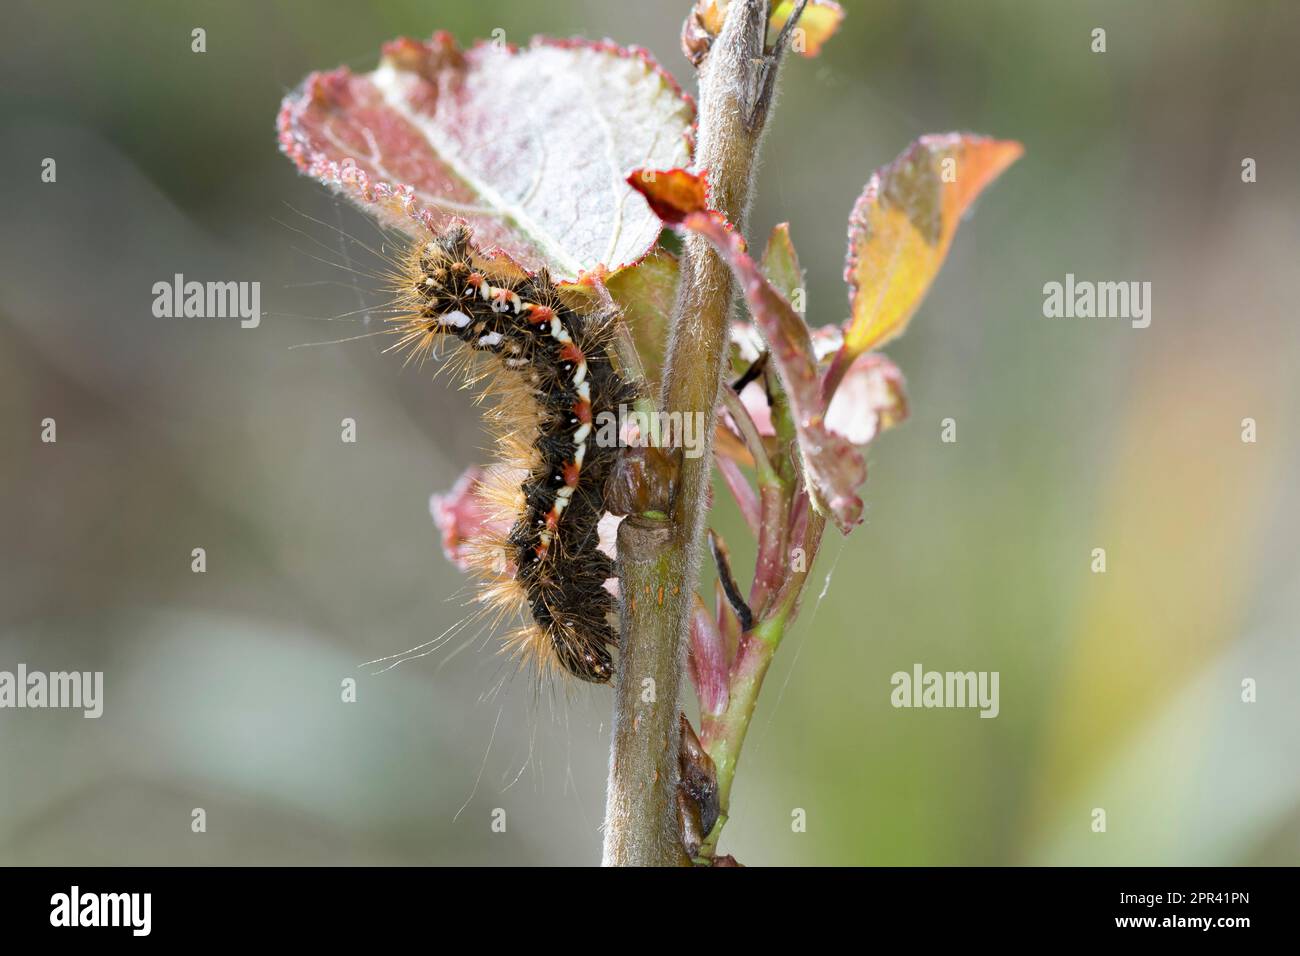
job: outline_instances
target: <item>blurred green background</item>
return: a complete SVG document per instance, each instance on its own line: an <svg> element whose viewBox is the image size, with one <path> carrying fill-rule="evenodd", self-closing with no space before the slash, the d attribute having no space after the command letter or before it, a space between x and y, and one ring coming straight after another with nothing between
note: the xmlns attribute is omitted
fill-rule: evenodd
<svg viewBox="0 0 1300 956"><path fill-rule="evenodd" d="M788 219L809 275L809 317L815 324L843 318L844 222L866 177L922 133L965 128L1025 142L1028 154L983 197L907 336L888 349L908 376L913 417L871 449L867 522L848 538L828 537L802 617L779 654L742 759L724 848L748 864L1293 863L1300 859L1300 556L1297 287L1300 5L1280 2L847 2L848 22L818 60L790 62L766 147L750 235ZM516 43L539 31L644 44L690 89L694 86L676 39L687 2L22 2L7 3L0 103L0 528L0 668L104 670L105 714L0 710L0 863L594 863L599 857L610 699L603 687L536 692L495 655L490 634L453 656L459 642L376 678L360 663L430 640L461 617L468 588L442 556L426 500L486 453L468 396L383 354L373 340L291 349L365 333L363 318L328 319L380 301L376 282L321 260L355 258L334 230L375 241L369 221L296 172L277 152L273 122L280 98L314 68L372 66L383 40L448 28L464 43L501 28ZM262 281L263 324L153 318L151 286L174 275ZM1153 282L1153 324L1043 318L1042 285L1065 276ZM1002 712L891 709L889 676L918 662L933 670L999 670ZM735 510L720 505L718 526L744 554ZM357 419L358 444L339 442L341 418ZM1089 572L1092 548L1107 548L1107 574ZM42 418L57 419L58 444L40 443ZM340 702L341 679L358 678L357 703ZM192 27L207 29L207 54L190 52ZM42 158L57 158L57 184L40 182ZM1257 160L1258 183L1241 183L1241 158ZM190 573L193 547L207 549L208 572ZM1240 441L1242 418L1257 419L1258 443ZM1089 51L1094 26L1107 29L1107 53ZM1240 702L1242 679L1258 681L1258 703ZM945 417L957 419L957 444L938 440ZM190 832L193 807L207 810L207 833ZM1092 808L1107 809L1107 833L1092 833ZM493 808L507 810L507 832L490 831ZM792 809L807 811L807 833L791 832Z"/></svg>

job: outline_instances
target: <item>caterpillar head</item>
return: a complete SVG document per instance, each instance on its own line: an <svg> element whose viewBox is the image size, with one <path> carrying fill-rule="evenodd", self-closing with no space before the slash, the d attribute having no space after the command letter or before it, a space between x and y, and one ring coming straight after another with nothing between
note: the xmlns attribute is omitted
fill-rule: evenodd
<svg viewBox="0 0 1300 956"><path fill-rule="evenodd" d="M412 270L413 290L416 295L433 305L440 299L458 301L473 293L468 287L468 279L473 271L469 229L463 225L454 225L444 233L430 240L417 249L416 261Z"/></svg>

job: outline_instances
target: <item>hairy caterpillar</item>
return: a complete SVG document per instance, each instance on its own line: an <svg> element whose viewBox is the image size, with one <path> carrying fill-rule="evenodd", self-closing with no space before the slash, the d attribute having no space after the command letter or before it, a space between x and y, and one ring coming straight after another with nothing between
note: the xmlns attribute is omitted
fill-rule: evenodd
<svg viewBox="0 0 1300 956"><path fill-rule="evenodd" d="M545 272L532 276L497 267L474 250L468 228L459 223L426 242L416 244L399 269L397 346L422 357L445 335L466 346L466 358L483 357L471 381L488 380L484 391L500 397L492 414L501 458L480 496L500 514L514 519L508 534L476 541L474 565L487 584L482 600L501 614L527 610L533 621L508 637L508 647L545 670L554 665L589 682L608 683L614 670L610 650L617 640L608 618L614 607L603 583L614 574L612 561L598 549L597 525L605 511L604 486L619 456L618 446L598 441L594 423L635 397L635 389L612 364L607 348L609 323L567 305Z"/></svg>

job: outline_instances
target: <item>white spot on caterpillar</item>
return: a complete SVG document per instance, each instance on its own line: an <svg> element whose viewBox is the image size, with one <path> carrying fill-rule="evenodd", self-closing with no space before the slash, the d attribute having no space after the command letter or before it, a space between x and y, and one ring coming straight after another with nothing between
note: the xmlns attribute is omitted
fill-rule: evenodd
<svg viewBox="0 0 1300 956"><path fill-rule="evenodd" d="M564 499L567 505L567 499L571 497L574 491L574 487L566 485L557 491L557 507L560 499Z"/></svg>
<svg viewBox="0 0 1300 956"><path fill-rule="evenodd" d="M580 398L589 401L590 397L589 392L589 383L585 381L578 383L577 391Z"/></svg>
<svg viewBox="0 0 1300 956"><path fill-rule="evenodd" d="M480 337L477 341L478 346L483 347L493 347L497 345L502 341L503 337L500 332L492 332Z"/></svg>
<svg viewBox="0 0 1300 956"><path fill-rule="evenodd" d="M574 464L580 469L583 463L585 456L585 443L577 445L574 456Z"/></svg>
<svg viewBox="0 0 1300 956"><path fill-rule="evenodd" d="M574 434L574 441L575 445L579 445L583 444L593 428L590 423L585 423L576 430Z"/></svg>
<svg viewBox="0 0 1300 956"><path fill-rule="evenodd" d="M553 338L560 342L567 342L572 340L557 316L552 316L551 323L550 333Z"/></svg>
<svg viewBox="0 0 1300 956"><path fill-rule="evenodd" d="M583 385L587 372L587 366L585 360L578 364L577 369L573 377L574 385Z"/></svg>
<svg viewBox="0 0 1300 956"><path fill-rule="evenodd" d="M455 310L440 317L439 322L442 326L450 325L456 328L464 328L469 325L471 321L470 317L460 310Z"/></svg>

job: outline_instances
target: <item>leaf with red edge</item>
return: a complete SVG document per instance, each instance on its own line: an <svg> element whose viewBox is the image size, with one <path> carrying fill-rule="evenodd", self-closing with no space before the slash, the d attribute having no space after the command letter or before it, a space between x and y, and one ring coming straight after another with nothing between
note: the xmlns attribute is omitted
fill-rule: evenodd
<svg viewBox="0 0 1300 956"><path fill-rule="evenodd" d="M816 357L807 325L769 281L744 248L743 240L716 215L708 213L692 213L684 219L684 226L707 237L735 274L755 323L765 339L788 398L804 468L804 480L820 512L828 515L845 535L861 520L863 505L855 490L866 480L866 465L861 455L847 439L827 429L824 419Z"/></svg>
<svg viewBox="0 0 1300 956"><path fill-rule="evenodd" d="M445 32L425 43L404 38L385 45L378 70L359 76L344 68L312 75L283 103L278 122L281 148L303 171L352 198L387 224L420 237L424 228L440 230L456 217L468 221L485 253L503 252L531 272L546 268L560 281L577 281L585 272L616 271L640 260L654 245L661 227L658 217L624 183L629 170L639 166L673 167L690 163L694 104L644 50L603 43L536 38L526 49L483 42L463 52Z"/></svg>
<svg viewBox="0 0 1300 956"><path fill-rule="evenodd" d="M848 254L844 277L850 288L851 317L841 350L828 372L825 391L829 395L857 356L901 334L928 290L949 249L962 215L985 187L1024 153L1020 143L966 134L924 135L893 162L873 174L850 217Z"/></svg>
<svg viewBox="0 0 1300 956"><path fill-rule="evenodd" d="M704 172L683 175L697 184L679 183L665 189L663 171L652 177L630 175L629 183L644 193L657 192L656 208L668 208L669 221L706 237L735 274L755 323L763 336L788 397L803 464L805 482L820 512L828 514L844 534L861 521L862 501L854 492L866 479L866 464L851 442L825 428L817 358L807 325L746 252L744 240L717 211L704 208ZM782 268L797 270L797 263ZM794 256L792 244L787 255Z"/></svg>

